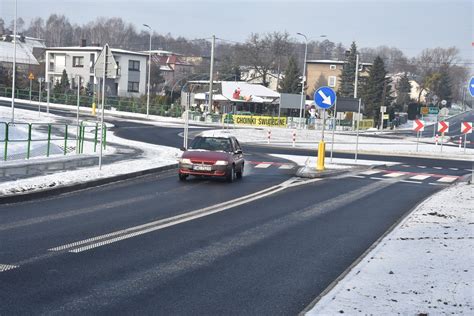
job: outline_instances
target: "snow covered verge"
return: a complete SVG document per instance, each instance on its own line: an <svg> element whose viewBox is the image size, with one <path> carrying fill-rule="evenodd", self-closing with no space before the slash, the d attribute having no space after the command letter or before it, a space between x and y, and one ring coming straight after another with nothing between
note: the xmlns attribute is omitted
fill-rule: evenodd
<svg viewBox="0 0 474 316"><path fill-rule="evenodd" d="M57 173L12 181L0 182L0 197L10 196L15 194L39 191L59 187L63 187L95 180L104 179L113 177L176 164L177 158L180 154L179 149L163 146L142 143L121 138L109 133L107 137L108 146L103 155L117 154L116 148L114 148L113 143L136 148L142 152L138 158L128 158L124 155L124 160L110 164L103 164L101 170L99 170L98 163L98 154L73 155L67 156L59 155L46 158L36 158L28 160L20 160L0 162L0 167L15 168L35 164L95 157L97 158L97 166L75 170L65 170ZM34 122L40 120L43 122L55 122L62 118L51 114L42 114L40 118L37 113L19 109L15 110L17 121Z"/></svg>
<svg viewBox="0 0 474 316"><path fill-rule="evenodd" d="M403 315L460 314L472 315L474 311L474 227L474 221L472 205L474 205L473 185L458 183L430 197L421 204L354 267L337 285L324 295L306 315L328 315L343 314L388 315L399 314Z"/></svg>
<svg viewBox="0 0 474 316"><path fill-rule="evenodd" d="M464 160L474 160L474 149L467 148L465 152L457 147L451 146L443 146L442 153L440 145L432 143L422 143L416 144L416 138L409 137L401 139L395 138L376 137L373 135L367 135L361 134L359 138L358 153L369 153L418 156ZM208 135L234 135L240 142L247 143L251 143L268 144L276 146L292 146L293 136L295 132L295 148L317 149L317 145L321 138L321 131L311 130L297 130L278 128L236 128L234 129L223 129L205 132ZM356 136L352 133L337 132L334 136L334 151L347 152L355 152L356 142ZM326 153L329 154L332 146L332 131L325 131ZM270 132L270 141L267 140Z"/></svg>

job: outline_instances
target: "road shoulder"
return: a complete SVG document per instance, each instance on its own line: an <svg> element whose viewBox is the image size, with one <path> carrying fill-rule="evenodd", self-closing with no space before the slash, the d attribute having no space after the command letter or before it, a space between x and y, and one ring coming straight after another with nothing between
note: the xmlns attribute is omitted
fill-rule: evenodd
<svg viewBox="0 0 474 316"><path fill-rule="evenodd" d="M400 314L430 314L435 313L452 314L472 313L474 309L474 300L472 294L472 286L474 279L474 246L472 206L474 198L472 185L461 182L435 194L423 202L387 235L335 285L304 310L305 315L346 314L360 313L382 315L396 312Z"/></svg>

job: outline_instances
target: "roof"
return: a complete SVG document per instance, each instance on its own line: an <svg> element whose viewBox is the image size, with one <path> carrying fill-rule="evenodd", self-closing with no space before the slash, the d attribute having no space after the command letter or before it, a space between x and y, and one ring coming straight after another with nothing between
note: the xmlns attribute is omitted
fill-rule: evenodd
<svg viewBox="0 0 474 316"><path fill-rule="evenodd" d="M24 43L18 41L16 47L16 63L23 64L35 65L39 65L37 60L32 53L33 47ZM15 55L15 50L13 42L8 42L0 41L0 62L5 62L12 63Z"/></svg>
<svg viewBox="0 0 474 316"><path fill-rule="evenodd" d="M221 81L222 89L222 95L228 99L232 101L239 102L247 102L264 103L271 102L280 97L280 94L262 85L255 84L251 84L246 82L241 81L237 82L233 81ZM240 89L240 99L234 99L233 96L234 92L238 89Z"/></svg>
<svg viewBox="0 0 474 316"><path fill-rule="evenodd" d="M228 101L228 99L221 94L213 94L213 100L216 101ZM204 93L197 93L194 95L194 99L197 100L205 100L206 98L206 94Z"/></svg>
<svg viewBox="0 0 474 316"><path fill-rule="evenodd" d="M103 47L95 46L72 46L70 47L49 47L45 49L48 51L92 51L99 52L103 50ZM126 50L123 49L111 48L112 53L127 54L134 55L147 56L149 55L145 53Z"/></svg>

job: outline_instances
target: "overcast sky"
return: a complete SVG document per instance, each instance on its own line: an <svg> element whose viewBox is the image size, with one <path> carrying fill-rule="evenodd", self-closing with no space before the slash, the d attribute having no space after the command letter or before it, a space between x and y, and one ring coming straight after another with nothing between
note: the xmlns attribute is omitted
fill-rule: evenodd
<svg viewBox="0 0 474 316"><path fill-rule="evenodd" d="M220 38L242 42L253 32L257 33L277 31L287 31L296 37L296 32L303 32L310 38L315 38L324 33L330 41L342 43L348 47L354 39L360 47L375 47L381 45L398 47L409 56L415 56L424 48L457 46L460 50L463 58L471 63L473 54L473 24L474 11L473 0L295 0L162 0L18 0L18 14L28 23L34 17L39 16L46 18L53 13L65 14L72 23L82 24L101 16L112 17L116 16L134 24L140 30L143 23L151 25L158 33L189 38L206 38L214 34ZM14 0L0 0L0 16L8 22L14 18Z"/></svg>

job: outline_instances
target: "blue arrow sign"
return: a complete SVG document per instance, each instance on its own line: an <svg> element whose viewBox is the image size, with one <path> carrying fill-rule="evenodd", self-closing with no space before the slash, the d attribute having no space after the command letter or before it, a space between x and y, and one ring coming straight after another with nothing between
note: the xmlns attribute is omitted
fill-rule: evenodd
<svg viewBox="0 0 474 316"><path fill-rule="evenodd" d="M314 100L317 106L321 108L326 109L331 108L334 104L336 100L336 94L334 90L332 88L328 87L322 87L315 91L314 96Z"/></svg>
<svg viewBox="0 0 474 316"><path fill-rule="evenodd" d="M472 97L474 97L474 77L471 77L469 84L469 90Z"/></svg>

